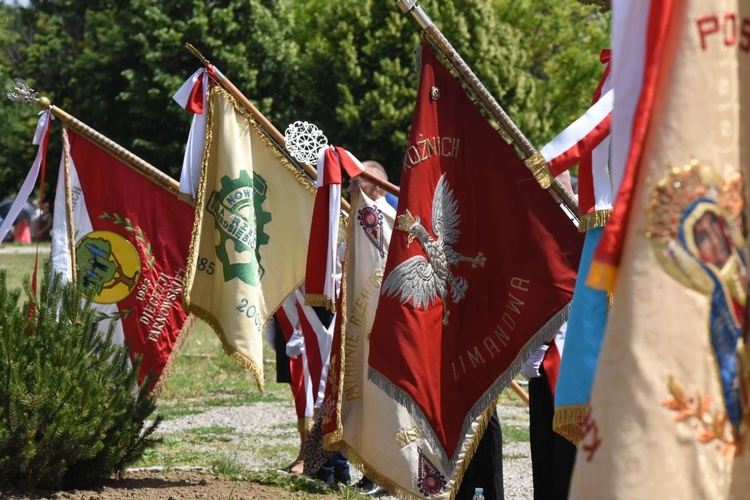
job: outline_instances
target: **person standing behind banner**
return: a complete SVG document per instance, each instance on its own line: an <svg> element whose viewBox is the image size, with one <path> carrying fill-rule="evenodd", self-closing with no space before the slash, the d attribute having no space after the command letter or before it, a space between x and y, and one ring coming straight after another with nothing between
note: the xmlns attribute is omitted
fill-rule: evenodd
<svg viewBox="0 0 750 500"><path fill-rule="evenodd" d="M577 448L568 440L553 430L554 404L554 387L556 383L559 365L563 350L567 324L563 324L552 340L542 346L531 356L522 369L522 375L529 380L529 394L530 440L534 495L534 500L555 500L567 498Z"/></svg>
<svg viewBox="0 0 750 500"><path fill-rule="evenodd" d="M51 241L51 232L53 219L50 207L50 203L45 201L41 205L41 210L40 215L35 224L37 226L35 241Z"/></svg>
<svg viewBox="0 0 750 500"><path fill-rule="evenodd" d="M287 352L287 340L283 332L276 314L273 317L266 325L266 342L274 349L276 360L276 382L289 384L296 404L297 394L295 394L295 388L294 381L292 377L291 360ZM281 470L297 474L302 474L303 464L303 451L308 432L304 416L304 412L300 413L299 408L295 408L297 415L297 425L300 438L300 446L297 457L288 465Z"/></svg>
<svg viewBox="0 0 750 500"><path fill-rule="evenodd" d="M14 243L27 244L31 243L31 233L29 221L28 217L24 217L15 223L14 230Z"/></svg>

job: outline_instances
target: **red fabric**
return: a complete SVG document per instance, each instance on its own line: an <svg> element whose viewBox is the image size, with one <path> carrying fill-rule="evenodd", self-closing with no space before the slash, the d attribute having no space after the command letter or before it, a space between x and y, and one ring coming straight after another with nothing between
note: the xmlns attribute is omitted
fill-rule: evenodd
<svg viewBox="0 0 750 500"><path fill-rule="evenodd" d="M302 331L305 344L305 348L312 389L312 402L314 403L317 397L321 379L323 367L323 362L317 335L312 326L305 315L302 304L297 301L296 306L300 321L300 328Z"/></svg>
<svg viewBox="0 0 750 500"><path fill-rule="evenodd" d="M592 102L592 104L597 102L601 98L603 86L609 76L611 69L611 49L603 49L600 53L600 61L605 67L603 73L595 90Z"/></svg>
<svg viewBox="0 0 750 500"><path fill-rule="evenodd" d="M543 359L542 363L553 400L554 400L555 390L558 378L561 359L561 357L555 341L553 340L550 344Z"/></svg>
<svg viewBox="0 0 750 500"><path fill-rule="evenodd" d="M294 399L296 413L298 420L305 418L307 407L307 397L304 378L304 367L302 355L295 358L289 358L291 378L290 386ZM278 308L275 317L287 343L293 334L294 328L285 312L283 308Z"/></svg>
<svg viewBox="0 0 750 500"><path fill-rule="evenodd" d="M362 170L352 158L346 150L340 147L330 147L325 150L323 168L317 174L322 177L322 182L318 182L319 186L317 190L313 211L306 266L305 286L307 295L324 295L326 279L330 277L336 270L326 268L327 256L332 251L335 256L336 248L329 248L329 230L331 217L339 217L338 211L332 214L330 200L331 194L330 185L340 185L342 181L342 168L351 178L361 174ZM336 299L331 297L332 302Z"/></svg>
<svg viewBox="0 0 750 500"><path fill-rule="evenodd" d="M592 152L611 132L612 113L610 113L604 121L590 134L574 148L549 163L550 170L555 177L579 163L578 178L578 201L581 214L586 215L596 211L596 197L594 186ZM611 67L611 49L603 49L600 54L600 61L606 65L593 96L592 105L599 101L602 95L602 89L610 73Z"/></svg>
<svg viewBox="0 0 750 500"><path fill-rule="evenodd" d="M533 337L571 300L584 238L547 191L541 190L528 169L480 113L453 77L425 46L417 101L402 175L398 217L408 209L435 239L432 217L434 189L444 173L460 213L459 234L451 249L470 258L481 252L487 257L484 267L473 268L467 261L450 268L453 275L467 280L466 297L454 304L449 290L446 304L439 299L425 310L386 295L386 284L395 267L412 257L426 255L417 238L409 244L407 232L397 229L393 231L377 313L371 335L369 363L374 382L403 394L407 407L418 420L422 414L448 457L453 459L462 436L462 425L486 409L477 404L497 396L503 388L498 379L512 377L511 366ZM448 325L443 325L444 307L450 312ZM440 90L436 101L430 97L433 86Z"/></svg>
<svg viewBox="0 0 750 500"><path fill-rule="evenodd" d="M611 123L611 112L589 133L580 140L577 144L548 162L548 167L553 176L556 177L570 168L587 158L590 164L590 159L591 151L597 147L604 139L610 135Z"/></svg>
<svg viewBox="0 0 750 500"><path fill-rule="evenodd" d="M125 283L115 282L110 289L125 289L126 296L117 302L126 341L130 342L131 359L140 354L143 358L138 383L152 370L159 378L187 316L182 304L183 283L194 217L193 207L177 198L174 194L124 164L97 146L73 132L69 131L72 158L77 171L93 231L102 231L95 237L115 241L112 233L121 236L136 250L140 263L140 269L128 275L137 281L131 291ZM112 254L117 258L117 247L112 242Z"/></svg>
<svg viewBox="0 0 750 500"><path fill-rule="evenodd" d="M196 114L202 114L204 110L204 87L203 82L204 80L202 72L197 79L192 89L187 102L186 110Z"/></svg>
<svg viewBox="0 0 750 500"><path fill-rule="evenodd" d="M594 261L615 267L619 266L624 245L625 234L628 226L633 196L644 146L651 118L659 73L659 69L662 62L666 40L664 33L668 33L674 1L665 0L660 2L652 2L650 7L645 55L646 59L642 88L634 119L630 149L627 160L623 179L616 197L612 212L593 257Z"/></svg>
<svg viewBox="0 0 750 500"><path fill-rule="evenodd" d="M13 236L15 243L19 243L26 244L31 243L31 235L29 221L28 219L24 218L15 223Z"/></svg>

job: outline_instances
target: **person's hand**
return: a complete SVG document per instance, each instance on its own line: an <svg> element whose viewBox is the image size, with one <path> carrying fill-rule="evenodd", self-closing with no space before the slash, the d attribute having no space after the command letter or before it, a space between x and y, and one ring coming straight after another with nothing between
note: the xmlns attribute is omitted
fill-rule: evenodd
<svg viewBox="0 0 750 500"><path fill-rule="evenodd" d="M304 352L305 347L304 342L303 331L295 329L290 339L286 345L286 352L287 356L291 358L295 358Z"/></svg>
<svg viewBox="0 0 750 500"><path fill-rule="evenodd" d="M520 373L528 380L541 376L539 370L549 345L544 344L532 354L532 356L526 361Z"/></svg>

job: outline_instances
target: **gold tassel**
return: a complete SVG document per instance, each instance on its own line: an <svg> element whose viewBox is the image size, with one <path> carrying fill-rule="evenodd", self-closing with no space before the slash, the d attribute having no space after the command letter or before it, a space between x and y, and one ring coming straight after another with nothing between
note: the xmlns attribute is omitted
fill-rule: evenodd
<svg viewBox="0 0 750 500"><path fill-rule="evenodd" d="M336 312L335 304L326 296L322 294L306 294L305 299L305 305L309 306L318 307L324 307L334 313Z"/></svg>
<svg viewBox="0 0 750 500"><path fill-rule="evenodd" d="M538 152L525 160L525 163L532 173L534 177L543 189L549 189L554 181L554 178L548 167L544 158L541 153Z"/></svg>
<svg viewBox="0 0 750 500"><path fill-rule="evenodd" d="M584 420L589 407L586 403L579 405L572 405L556 408L553 420L553 430L567 439L577 447L581 437L581 424Z"/></svg>

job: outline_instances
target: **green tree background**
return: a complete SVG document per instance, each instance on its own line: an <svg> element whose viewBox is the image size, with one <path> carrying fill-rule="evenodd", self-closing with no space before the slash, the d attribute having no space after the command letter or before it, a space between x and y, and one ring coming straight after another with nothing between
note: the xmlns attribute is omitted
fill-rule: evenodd
<svg viewBox="0 0 750 500"><path fill-rule="evenodd" d="M377 159L385 165L393 182L398 182L416 93L414 48L420 44L420 27L391 0L215 0L31 0L27 7L0 4L0 81L5 92L11 92L14 78L21 77L57 105L172 176L178 177L191 117L171 100L171 95L200 64L183 46L190 41L211 61L282 131L297 119L317 124L332 144L344 146L361 159ZM587 108L602 69L598 59L600 50L609 44L609 16L606 3L571 0L423 0L420 4L535 146L539 148ZM19 187L35 154L30 142L36 120L36 110L3 100L0 104L4 119L0 121L0 196L9 196ZM49 184L54 182L60 149L59 126L55 123L49 151Z"/></svg>

